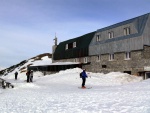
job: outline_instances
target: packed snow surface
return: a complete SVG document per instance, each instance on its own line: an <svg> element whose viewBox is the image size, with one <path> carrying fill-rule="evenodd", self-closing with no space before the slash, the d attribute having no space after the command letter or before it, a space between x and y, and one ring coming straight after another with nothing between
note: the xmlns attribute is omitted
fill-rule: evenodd
<svg viewBox="0 0 150 113"><path fill-rule="evenodd" d="M6 76L2 77L14 84L15 88L11 89L0 89L0 113L150 113L150 79L144 81L143 82L141 78L123 73L117 72L107 73L109 74L87 72L88 76L86 83L86 87L92 87L92 89L78 89L81 85L82 80L79 76L79 73L82 71L80 68L71 69L64 71L60 71L59 73L43 76L42 72L34 72L33 83L26 83L26 77L25 73L19 73L18 80L14 80L14 72L10 73Z"/></svg>
<svg viewBox="0 0 150 113"><path fill-rule="evenodd" d="M45 56L41 58L41 60L34 61L34 59L30 59L28 62L28 64L32 64L33 66L42 65L48 65L52 63L52 59L47 56Z"/></svg>

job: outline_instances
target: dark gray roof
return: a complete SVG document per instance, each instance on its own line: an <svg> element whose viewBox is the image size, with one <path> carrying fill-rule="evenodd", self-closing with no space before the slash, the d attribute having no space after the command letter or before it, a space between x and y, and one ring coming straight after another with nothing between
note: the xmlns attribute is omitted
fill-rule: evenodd
<svg viewBox="0 0 150 113"><path fill-rule="evenodd" d="M124 21L110 26L100 29L99 29L95 32L98 32L96 33L101 32L112 29L113 28L121 26L127 24L131 23L136 20L137 20L138 24L138 26L136 26L138 31L138 33L129 35L127 36L123 36L110 39L104 40L91 44L91 45L95 44L93 45L97 44L101 44L110 42L122 40L130 38L132 38L142 35L142 34L144 30L144 28L146 24L148 17L150 13L137 17Z"/></svg>
<svg viewBox="0 0 150 113"><path fill-rule="evenodd" d="M71 58L75 58L88 56L88 51L89 45L91 41L95 34L95 32L91 32L91 33L86 34L82 36L68 40L60 43L57 47L54 53L54 60L66 59ZM66 44L72 43L75 42L76 42L76 46L77 47L66 50L65 49Z"/></svg>
<svg viewBox="0 0 150 113"><path fill-rule="evenodd" d="M147 18L150 13L149 13L142 15L128 20L114 24L107 27L102 28L97 30L97 32L100 32L108 30L114 28L124 25L131 23L136 20L138 20L139 28L136 28L140 30L140 29L143 25L143 23Z"/></svg>

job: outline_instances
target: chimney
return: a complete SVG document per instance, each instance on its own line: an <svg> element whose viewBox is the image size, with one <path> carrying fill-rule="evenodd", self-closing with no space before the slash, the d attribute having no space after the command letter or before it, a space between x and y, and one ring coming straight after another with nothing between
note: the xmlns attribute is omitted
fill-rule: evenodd
<svg viewBox="0 0 150 113"><path fill-rule="evenodd" d="M53 55L57 46L57 38L55 33L55 38L53 39L54 41L54 45L52 47L52 64L54 61Z"/></svg>

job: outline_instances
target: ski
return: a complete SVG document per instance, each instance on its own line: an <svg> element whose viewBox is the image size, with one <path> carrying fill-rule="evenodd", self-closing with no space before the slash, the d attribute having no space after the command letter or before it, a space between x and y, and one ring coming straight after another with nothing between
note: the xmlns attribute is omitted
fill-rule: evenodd
<svg viewBox="0 0 150 113"><path fill-rule="evenodd" d="M87 88L77 87L80 89L91 89L93 87L85 87Z"/></svg>

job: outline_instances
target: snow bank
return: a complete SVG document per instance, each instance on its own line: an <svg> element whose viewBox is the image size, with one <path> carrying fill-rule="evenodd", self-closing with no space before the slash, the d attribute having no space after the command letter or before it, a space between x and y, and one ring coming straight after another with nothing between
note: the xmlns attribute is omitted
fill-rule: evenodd
<svg viewBox="0 0 150 113"><path fill-rule="evenodd" d="M107 74L99 73L95 73L87 72L88 76L86 83L86 86L92 86L92 89L78 89L79 86L81 86L82 79L79 78L79 74L82 70L79 67L74 69L70 69L63 71L57 72L59 73L44 76L41 72L34 72L33 83L26 83L26 77L25 73L19 73L18 80L14 80L14 76L12 72L9 76L5 76L5 79L9 80L15 85L15 89L8 89L4 90L0 89L0 96L1 94L0 103L0 112L11 113L9 112L18 113L26 113L30 112L43 113L149 113L150 109L150 97L147 95L150 95L150 80L140 82L142 78L118 72L112 72Z"/></svg>
<svg viewBox="0 0 150 113"><path fill-rule="evenodd" d="M47 56L40 58L43 60L39 60L33 62L35 63L31 66L35 66L39 65L37 66L42 65L50 65L52 63L52 59Z"/></svg>
<svg viewBox="0 0 150 113"><path fill-rule="evenodd" d="M90 85L94 85L107 86L111 86L127 84L131 83L138 82L142 81L142 77L139 77L127 74L128 73L115 72L107 73L109 74L97 73L87 72L88 77L87 82ZM79 73L83 72L82 71L82 69L78 68L73 68L75 69L68 69L64 71L61 71L55 74L51 74L49 77L47 74L46 81L42 72L34 72L34 79L39 79L39 76L40 78L41 76L40 81L44 82L42 81L46 82L50 80L56 81L55 79L59 79L59 81L63 82L64 79L67 79L69 83L69 81L74 81L74 79L77 79L77 82L79 82L78 79L80 80L79 76ZM17 68L14 72L10 73L6 76L2 77L5 79L8 79L10 82L10 80L14 80L14 74L16 70L17 72ZM18 79L24 81L22 80L26 80L26 73L19 73L18 78ZM52 78L52 77L55 78L53 80ZM42 80L43 79L45 80Z"/></svg>
<svg viewBox="0 0 150 113"><path fill-rule="evenodd" d="M107 74L99 73L88 73L89 77L90 77L97 80L97 82L95 84L99 85L108 86L121 85L135 82L139 82L143 80L143 79L142 77L138 77L133 75L130 75L126 73L116 72L111 72Z"/></svg>

